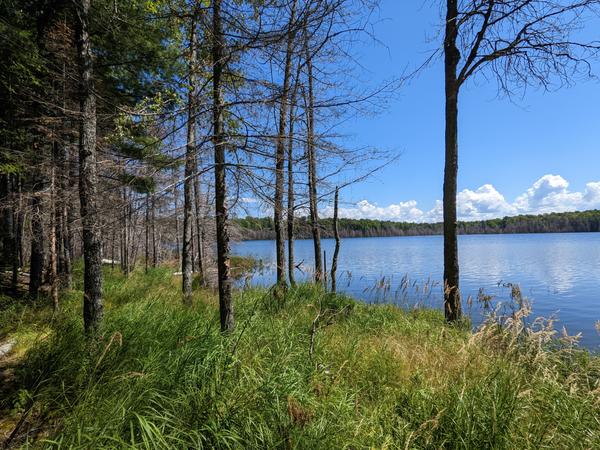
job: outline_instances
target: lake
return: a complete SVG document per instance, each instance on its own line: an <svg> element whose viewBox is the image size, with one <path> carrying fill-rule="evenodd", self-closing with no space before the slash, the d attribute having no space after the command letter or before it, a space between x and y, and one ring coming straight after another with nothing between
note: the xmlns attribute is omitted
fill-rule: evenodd
<svg viewBox="0 0 600 450"><path fill-rule="evenodd" d="M518 284L523 294L533 305L533 317L557 316L556 329L562 330L563 325L570 334L583 333L579 344L595 351L600 350L600 336L594 325L600 318L600 233L573 233L549 234L487 235L467 235L459 237L459 251L461 274L461 289L465 311L471 315L475 324L481 321L483 307L477 300L480 290L493 297L493 301L508 304L510 297L510 284ZM390 302L412 307L421 305L442 308L443 240L441 236L420 236L416 237L395 237L342 239L338 268L338 290L368 302ZM249 282L255 285L272 285L275 280L275 241L245 241L232 245L233 254L254 256L264 262L264 268L253 274ZM312 240L298 240L295 245L296 263L302 263L296 272L298 281L310 277L313 263ZM322 246L327 254L327 267L331 266L334 244L333 239L323 239Z"/></svg>

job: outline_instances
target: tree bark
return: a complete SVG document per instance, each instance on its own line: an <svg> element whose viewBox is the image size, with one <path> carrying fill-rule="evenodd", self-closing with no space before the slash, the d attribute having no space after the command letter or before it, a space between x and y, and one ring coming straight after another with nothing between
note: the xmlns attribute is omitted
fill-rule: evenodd
<svg viewBox="0 0 600 450"><path fill-rule="evenodd" d="M184 174L184 197L182 267L182 290L185 303L190 303L192 294L193 262L193 251L192 247L193 241L193 177L195 173L196 157L196 136L195 132L196 120L196 79L195 75L196 67L196 23L195 16L196 12L194 7L191 18L189 39L190 53L188 64L189 77L188 80L188 104L187 137Z"/></svg>
<svg viewBox="0 0 600 450"><path fill-rule="evenodd" d="M68 185L68 194L65 200L67 205L66 229L66 233L65 237L66 241L65 245L70 263L70 270L66 278L66 287L71 289L72 283L73 262L75 258L75 226L74 226L77 216L76 199L75 195L78 176L78 159L74 151L74 145L72 150L69 151L68 160L68 169L69 171L67 187Z"/></svg>
<svg viewBox="0 0 600 450"><path fill-rule="evenodd" d="M221 0L213 0L212 35L213 90L213 136L215 167L215 196L217 247L218 280L221 331L231 331L234 327L234 320L230 273L229 241L227 217L226 188L225 134L223 130L223 120L222 77L224 69L224 40L221 13Z"/></svg>
<svg viewBox="0 0 600 450"><path fill-rule="evenodd" d="M149 199L150 195L147 191L145 202L145 224L144 222L145 228L145 272L147 273L149 269L150 251L150 201Z"/></svg>
<svg viewBox="0 0 600 450"><path fill-rule="evenodd" d="M287 129L288 109L293 47L295 36L293 30L295 19L297 0L294 0L292 7L288 28L283 85L280 100L279 122L278 135L276 144L275 171L274 225L276 238L276 246L277 284L282 286L287 285L286 276L285 243L283 220L284 171L285 157L285 138Z"/></svg>
<svg viewBox="0 0 600 450"><path fill-rule="evenodd" d="M123 237L122 242L122 249L121 262L123 274L127 277L129 274L130 263L129 252L130 244L129 221L129 202L127 194L126 187L123 187L122 192L123 207L122 224L122 233Z"/></svg>
<svg viewBox="0 0 600 450"><path fill-rule="evenodd" d="M42 283L44 263L44 247L43 242L44 232L41 200L38 193L34 193L31 199L31 244L30 267L29 292L30 296L34 298L38 297L40 287Z"/></svg>
<svg viewBox="0 0 600 450"><path fill-rule="evenodd" d="M92 55L89 28L90 0L76 0L76 35L78 58L78 66L80 81L79 162L80 166L79 187L83 233L84 275L84 305L83 310L84 326L87 333L92 334L97 332L103 316L102 290L103 280L101 261L101 244L97 205L96 121L96 108L93 81Z"/></svg>
<svg viewBox="0 0 600 450"><path fill-rule="evenodd" d="M151 204L151 220L152 242L152 267L155 268L157 267L158 261L156 235L156 227L155 206L156 208L155 201L155 196L153 193Z"/></svg>
<svg viewBox="0 0 600 450"><path fill-rule="evenodd" d="M444 227L444 283L445 317L448 322L455 322L461 318L461 303L459 285L458 245L457 241L457 206L456 202L457 190L458 160L458 103L459 83L457 79L457 69L460 58L460 54L457 48L458 28L457 20L458 14L457 0L447 0L447 12L444 43L445 65L445 161L443 203Z"/></svg>
<svg viewBox="0 0 600 450"><path fill-rule="evenodd" d="M59 310L58 289L57 262L57 222L56 187L56 169L57 143L54 143L53 159L51 168L50 181L50 222L49 226L50 230L49 243L49 274L50 292L54 311L55 313Z"/></svg>
<svg viewBox="0 0 600 450"><path fill-rule="evenodd" d="M340 238L338 222L339 196L339 188L336 186L334 201L333 229L334 233L335 243L335 248L333 257L332 261L331 274L331 291L335 294L337 287L337 280L336 275L338 262L338 258L340 249Z"/></svg>
<svg viewBox="0 0 600 450"><path fill-rule="evenodd" d="M198 265L198 273L201 285L205 285L204 264L204 260L203 223L201 203L200 177L197 169L194 178L194 196L195 210L196 230ZM196 169L198 166L200 161L196 161Z"/></svg>
<svg viewBox="0 0 600 450"><path fill-rule="evenodd" d="M178 202L179 192L176 186L173 187L174 203L175 226L176 248L176 260L179 268L181 268L181 248L179 234L179 225L178 206Z"/></svg>
<svg viewBox="0 0 600 450"><path fill-rule="evenodd" d="M12 209L9 205L11 201L11 189L10 174L0 174L0 200L4 206L1 210L2 220L2 226L0 226L0 231L2 238L2 252L0 260L0 267L3 271L12 266L12 248L14 240L12 235L14 227L13 226L13 216Z"/></svg>
<svg viewBox="0 0 600 450"><path fill-rule="evenodd" d="M312 57L307 46L306 51L306 62L308 82L307 115L307 143L309 195L309 204L311 224L311 228L313 239L315 266L315 280L317 283L322 281L323 277L323 269L321 253L320 231L318 221L317 181L316 172L316 161L314 137L314 87Z"/></svg>
<svg viewBox="0 0 600 450"><path fill-rule="evenodd" d="M288 174L287 219L288 260L288 274L290 283L293 287L295 284L295 251L294 247L295 203L294 174L293 166L294 162L293 154L294 144L295 106L299 81L299 76L300 64L298 64L298 70L296 74L296 79L290 100L289 117L289 127L287 156L288 160Z"/></svg>

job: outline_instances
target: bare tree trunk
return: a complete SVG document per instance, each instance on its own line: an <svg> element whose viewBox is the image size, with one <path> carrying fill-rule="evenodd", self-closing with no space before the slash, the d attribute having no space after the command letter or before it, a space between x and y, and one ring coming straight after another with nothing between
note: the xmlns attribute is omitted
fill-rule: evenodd
<svg viewBox="0 0 600 450"><path fill-rule="evenodd" d="M15 205L15 199L12 198L11 213L12 218L11 223L12 227L11 240L12 240L11 247L12 277L11 283L13 292L17 294L18 288L19 260L19 226L18 213L17 208L19 204ZM12 193L18 193L19 175L16 175L13 179Z"/></svg>
<svg viewBox="0 0 600 450"><path fill-rule="evenodd" d="M459 286L459 275L457 229L457 206L456 202L457 190L458 160L458 96L459 86L457 78L457 69L460 57L457 47L458 28L457 19L458 14L457 5L457 0L447 0L447 13L444 45L445 59L445 119L446 123L445 134L445 163L443 210L444 218L444 285L445 317L448 322L453 322L461 319L461 304Z"/></svg>
<svg viewBox="0 0 600 450"><path fill-rule="evenodd" d="M56 203L56 169L57 143L54 143L53 159L51 167L50 180L50 222L49 226L50 230L49 243L49 271L50 275L49 279L50 285L50 292L55 314L59 310L58 291L57 260L57 212Z"/></svg>
<svg viewBox="0 0 600 450"><path fill-rule="evenodd" d="M122 245L122 254L121 258L122 270L125 276L129 276L129 267L130 269L129 256L130 239L129 228L129 203L127 195L126 188L123 186L122 193L123 204L122 227L123 238Z"/></svg>
<svg viewBox="0 0 600 450"><path fill-rule="evenodd" d="M114 271L115 259L115 248L116 238L115 225L113 225L112 230L111 249L111 272Z"/></svg>
<svg viewBox="0 0 600 450"><path fill-rule="evenodd" d="M185 303L190 303L192 294L193 260L193 216L192 212L193 204L193 177L195 172L196 160L196 136L195 132L196 124L196 77L195 75L197 58L196 49L197 40L196 35L196 22L195 18L196 12L195 6L191 18L189 39L190 53L188 64L189 75L188 98L187 142L186 147L184 177L184 201L182 271L182 290Z"/></svg>
<svg viewBox="0 0 600 450"><path fill-rule="evenodd" d="M24 266L23 235L24 227L25 212L23 206L23 198L22 189L23 181L21 177L22 176L18 176L17 181L18 200L17 204L16 219L15 223L16 227L15 233L18 267L21 268Z"/></svg>
<svg viewBox="0 0 600 450"><path fill-rule="evenodd" d="M3 271L8 269L12 264L12 246L14 241L12 236L13 228L13 217L12 208L8 206L10 201L11 189L10 174L0 174L0 199L4 206L1 210L2 216L2 226L0 226L0 232L2 236L2 254L0 258L0 266Z"/></svg>
<svg viewBox="0 0 600 450"><path fill-rule="evenodd" d="M89 334L97 332L103 316L102 287L103 279L101 261L101 242L98 215L96 202L97 190L96 133L96 110L93 80L91 45L88 27L89 23L90 0L76 0L76 36L78 56L78 65L80 80L80 94L79 158L80 170L79 185L83 234L84 274L84 303L83 314L85 331Z"/></svg>
<svg viewBox="0 0 600 450"><path fill-rule="evenodd" d="M280 98L280 109L278 135L276 144L275 171L274 225L276 238L276 246L277 284L282 286L287 285L286 278L285 242L283 222L284 167L285 161L285 138L287 129L288 109L292 60L292 56L295 33L293 33L297 0L294 0L291 11L288 29L286 53L284 72L283 88Z"/></svg>
<svg viewBox="0 0 600 450"><path fill-rule="evenodd" d="M228 224L227 222L226 185L225 134L223 128L223 104L221 80L224 67L224 40L221 13L221 0L213 0L212 35L213 91L213 135L215 167L215 194L218 276L220 316L221 331L232 331L234 327L233 305L231 289Z"/></svg>
<svg viewBox="0 0 600 450"><path fill-rule="evenodd" d="M74 193L78 177L77 158L73 151L69 151L68 158L68 168L69 172L68 181L68 194L66 200L67 217L66 220L66 233L65 237L66 241L65 247L68 254L68 258L70 262L69 271L66 277L66 287L71 289L72 283L73 264L75 257L75 237L74 226L77 215L76 214L76 199Z"/></svg>
<svg viewBox="0 0 600 450"><path fill-rule="evenodd" d="M195 208L196 230L198 265L198 272L201 284L205 286L204 263L204 252L203 237L204 231L201 204L200 176L197 169L194 178L194 198ZM197 161L196 168L198 167L200 161Z"/></svg>
<svg viewBox="0 0 600 450"><path fill-rule="evenodd" d="M287 209L287 229L288 251L288 274L290 283L293 287L295 284L295 275L294 271L295 267L294 231L295 219L294 213L295 205L294 178L294 172L293 168L294 162L293 154L294 142L295 106L299 81L299 70L302 65L298 64L298 70L296 74L296 78L290 101L289 123L288 146L288 186Z"/></svg>
<svg viewBox="0 0 600 450"><path fill-rule="evenodd" d="M44 263L44 247L43 242L44 232L41 200L38 193L34 193L31 199L31 244L30 267L29 293L33 298L37 298L42 283Z"/></svg>
<svg viewBox="0 0 600 450"><path fill-rule="evenodd" d="M335 192L334 204L333 227L335 242L335 248L332 262L331 273L331 291L335 294L337 287L336 283L337 281L336 276L340 246L340 238L338 222L339 196L339 189L337 186Z"/></svg>
<svg viewBox="0 0 600 450"><path fill-rule="evenodd" d="M147 191L145 202L145 238L145 272L147 273L149 268L150 250L149 246L150 244L150 212L149 197L150 195Z"/></svg>
<svg viewBox="0 0 600 450"><path fill-rule="evenodd" d="M309 204L315 263L315 280L318 284L323 278L323 268L321 256L321 252L320 231L318 221L317 183L316 170L316 161L314 135L314 97L312 56L306 47L306 62L308 81L307 120L307 143L309 190Z"/></svg>
<svg viewBox="0 0 600 450"><path fill-rule="evenodd" d="M157 256L156 228L155 206L155 197L153 194L151 204L151 218L152 240L152 268L156 268L158 263Z"/></svg>
<svg viewBox="0 0 600 450"><path fill-rule="evenodd" d="M181 248L179 234L179 226L178 205L178 201L179 193L176 186L173 187L174 201L175 226L176 244L176 260L179 268L181 268Z"/></svg>
<svg viewBox="0 0 600 450"><path fill-rule="evenodd" d="M70 289L72 284L72 262L70 249L69 232L69 209L70 198L71 194L69 190L70 160L70 149L68 121L68 117L63 112L62 136L61 149L58 166L60 179L59 184L59 194L57 202L57 214L59 218L59 228L60 232L58 236L59 250L59 268L60 280L63 288ZM63 61L62 70L62 87L63 111L67 110L66 100L67 96L66 92L67 80L65 63ZM63 21L66 27L66 15Z"/></svg>

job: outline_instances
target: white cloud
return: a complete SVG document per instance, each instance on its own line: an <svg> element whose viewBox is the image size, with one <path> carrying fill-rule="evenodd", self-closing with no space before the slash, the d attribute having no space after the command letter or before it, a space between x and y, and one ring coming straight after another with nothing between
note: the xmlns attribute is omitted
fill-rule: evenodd
<svg viewBox="0 0 600 450"><path fill-rule="evenodd" d="M412 200L396 204L392 204L385 207L380 207L366 200L362 200L352 207L339 209L339 216L344 218L367 219L419 222L423 220L424 213L416 207L418 202ZM329 217L333 215L333 208L330 206L324 209L322 213L324 216Z"/></svg>
<svg viewBox="0 0 600 450"><path fill-rule="evenodd" d="M460 220L482 220L520 214L535 214L592 209L600 208L600 181L588 183L582 192L570 192L568 181L559 175L547 174L538 179L533 185L511 203L507 202L504 196L490 184L486 184L475 190L466 189L458 193L457 198L458 215ZM431 210L425 211L419 208L415 200L403 201L385 206L380 206L367 200L362 200L353 206L340 208L339 215L344 218L385 220L415 222L437 222L443 220L442 201L437 200ZM329 206L322 210L322 216L331 217L333 213L333 208Z"/></svg>
<svg viewBox="0 0 600 450"><path fill-rule="evenodd" d="M503 195L498 192L491 184L486 184L473 191L466 189L458 193L457 198L457 207L459 217L463 218L467 217L474 220L479 219L486 219L514 214L515 208L506 201Z"/></svg>

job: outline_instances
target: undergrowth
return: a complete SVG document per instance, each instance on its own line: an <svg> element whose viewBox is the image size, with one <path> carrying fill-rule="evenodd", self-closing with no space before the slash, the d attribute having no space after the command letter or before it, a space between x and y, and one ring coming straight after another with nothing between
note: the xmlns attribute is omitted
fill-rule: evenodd
<svg viewBox="0 0 600 450"><path fill-rule="evenodd" d="M61 312L53 318L47 307L23 306L5 308L1 318L12 322L12 336L28 336L27 348L15 375L19 389L11 395L9 413L17 420L27 414L17 445L47 448L381 448L600 448L600 359L571 345L550 339L553 332L546 323L535 329L524 327L518 315L508 320L491 320L473 335L467 328L446 326L441 312L430 310L405 310L385 305L369 306L306 284L290 289L283 298L264 290L244 290L235 294L236 331L228 336L220 333L216 298L211 291L197 291L192 307L183 306L179 289L169 270L156 269L147 274L135 272L128 278L107 273L105 290L106 308L101 341L91 344L84 339L80 316L81 286L61 297Z"/></svg>

